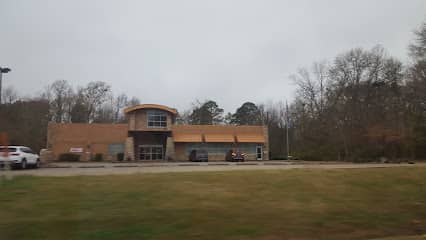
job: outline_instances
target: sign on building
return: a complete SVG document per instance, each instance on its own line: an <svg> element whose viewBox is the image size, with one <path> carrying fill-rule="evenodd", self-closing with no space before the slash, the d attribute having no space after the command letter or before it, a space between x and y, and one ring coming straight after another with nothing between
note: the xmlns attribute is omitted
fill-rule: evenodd
<svg viewBox="0 0 426 240"><path fill-rule="evenodd" d="M83 153L83 148L70 148L70 152L73 153Z"/></svg>

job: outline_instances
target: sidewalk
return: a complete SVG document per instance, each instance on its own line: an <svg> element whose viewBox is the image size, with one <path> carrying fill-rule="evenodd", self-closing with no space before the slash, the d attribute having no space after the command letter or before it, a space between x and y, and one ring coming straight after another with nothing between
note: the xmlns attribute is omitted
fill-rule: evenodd
<svg viewBox="0 0 426 240"><path fill-rule="evenodd" d="M24 175L39 176L56 176L60 177L71 176L94 175L138 174L176 172L230 171L241 170L278 170L301 169L315 169L319 170L336 169L376 168L407 167L426 167L426 163L406 164L408 163L396 164L366 163L361 164L347 163L343 163L315 162L316 163L309 162L299 163L283 161L265 161L263 162L244 162L240 163L230 162L220 162L198 163L185 162L179 163L131 163L61 163L49 164L48 166L38 169L7 171L0 171L0 175L5 175L9 177Z"/></svg>
<svg viewBox="0 0 426 240"><path fill-rule="evenodd" d="M272 166L295 165L324 165L337 164L341 165L350 164L354 163L342 162L335 162L307 161L293 160L289 161L285 160L269 160L267 161L256 161L234 162L222 161L200 162L192 162L186 161L178 162L174 161L166 162L168 161L156 162L143 162L139 161L129 162L54 162L48 163L43 165L43 168L122 168L131 167L129 168L138 167L168 167L191 166L267 166L272 165Z"/></svg>

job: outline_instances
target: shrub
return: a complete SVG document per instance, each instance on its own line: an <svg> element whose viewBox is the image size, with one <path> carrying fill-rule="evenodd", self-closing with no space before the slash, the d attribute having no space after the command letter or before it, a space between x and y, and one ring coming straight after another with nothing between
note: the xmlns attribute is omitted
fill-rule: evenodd
<svg viewBox="0 0 426 240"><path fill-rule="evenodd" d="M103 154L99 153L96 153L93 159L92 160L92 161L96 161L97 162L103 161Z"/></svg>
<svg viewBox="0 0 426 240"><path fill-rule="evenodd" d="M72 162L76 162L80 161L80 155L71 153L64 153L59 155L59 159L58 159L59 161Z"/></svg>
<svg viewBox="0 0 426 240"><path fill-rule="evenodd" d="M123 161L124 159L124 153L117 153L117 160L119 161Z"/></svg>

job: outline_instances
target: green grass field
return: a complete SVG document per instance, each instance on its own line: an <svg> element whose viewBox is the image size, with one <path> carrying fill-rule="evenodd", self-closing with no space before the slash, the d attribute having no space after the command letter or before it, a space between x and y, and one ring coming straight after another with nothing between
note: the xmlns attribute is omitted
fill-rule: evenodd
<svg viewBox="0 0 426 240"><path fill-rule="evenodd" d="M426 167L400 168L334 170L296 170L207 172L147 174L139 175L63 177L19 177L9 180L3 178L0 182L0 239L208 239L295 239L299 240L314 239L340 240L385 238L383 237L419 235L413 238L388 238L401 240L405 239L416 240L425 238L419 236L426 233Z"/></svg>

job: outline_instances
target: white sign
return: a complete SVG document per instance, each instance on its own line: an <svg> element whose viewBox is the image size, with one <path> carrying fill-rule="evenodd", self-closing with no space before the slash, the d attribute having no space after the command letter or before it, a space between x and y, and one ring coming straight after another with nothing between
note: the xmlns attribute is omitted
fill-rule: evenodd
<svg viewBox="0 0 426 240"><path fill-rule="evenodd" d="M73 153L82 153L83 152L83 148L70 148L70 152Z"/></svg>

